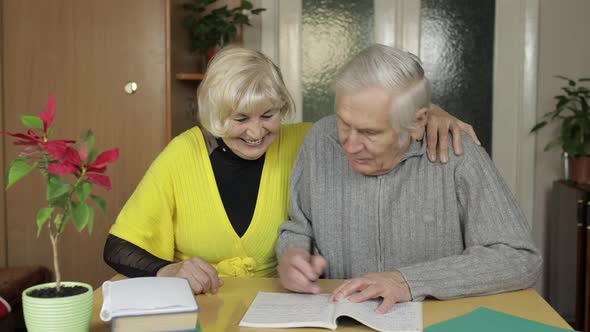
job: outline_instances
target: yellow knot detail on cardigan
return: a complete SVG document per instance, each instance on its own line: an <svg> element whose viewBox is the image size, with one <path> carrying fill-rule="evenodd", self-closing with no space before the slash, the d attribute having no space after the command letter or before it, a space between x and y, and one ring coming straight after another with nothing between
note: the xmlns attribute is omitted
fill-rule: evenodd
<svg viewBox="0 0 590 332"><path fill-rule="evenodd" d="M239 277L254 277L254 272L256 268L256 261L251 257L234 257L222 261L217 264L216 268L220 276Z"/></svg>

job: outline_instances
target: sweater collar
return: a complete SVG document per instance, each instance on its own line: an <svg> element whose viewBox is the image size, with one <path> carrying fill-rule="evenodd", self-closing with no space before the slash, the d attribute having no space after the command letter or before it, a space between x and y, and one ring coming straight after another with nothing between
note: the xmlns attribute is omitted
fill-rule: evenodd
<svg viewBox="0 0 590 332"><path fill-rule="evenodd" d="M412 140L409 146L407 151L404 154L401 161L402 162L410 158L415 157L420 157L426 154L426 144L425 137L421 140Z"/></svg>

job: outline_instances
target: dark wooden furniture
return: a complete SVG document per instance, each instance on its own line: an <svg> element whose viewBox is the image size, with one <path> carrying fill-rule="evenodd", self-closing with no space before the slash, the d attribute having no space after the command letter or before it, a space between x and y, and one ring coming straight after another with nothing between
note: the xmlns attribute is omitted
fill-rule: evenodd
<svg viewBox="0 0 590 332"><path fill-rule="evenodd" d="M590 281L589 277L590 241L590 185L577 184L570 181L559 180L554 182L551 217L547 230L548 234L548 247L546 261L548 268L548 287L547 300L559 314L577 330L590 332Z"/></svg>
<svg viewBox="0 0 590 332"><path fill-rule="evenodd" d="M24 322L22 308L22 292L29 287L39 284L50 282L52 278L51 272L46 268L42 266L24 266L20 267L0 268L0 296L6 300L10 304L12 311L0 320L0 331L7 331L24 330L25 327Z"/></svg>

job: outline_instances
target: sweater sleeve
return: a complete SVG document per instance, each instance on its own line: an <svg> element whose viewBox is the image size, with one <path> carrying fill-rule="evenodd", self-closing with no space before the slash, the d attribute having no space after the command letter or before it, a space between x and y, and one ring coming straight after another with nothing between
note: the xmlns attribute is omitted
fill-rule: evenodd
<svg viewBox="0 0 590 332"><path fill-rule="evenodd" d="M163 267L171 263L161 259L140 248L129 242L119 238L109 233L105 244L103 256L105 262L116 271L128 277L143 277L156 276L157 272Z"/></svg>
<svg viewBox="0 0 590 332"><path fill-rule="evenodd" d="M414 300L421 300L428 296L443 299L490 294L526 288L532 286L541 272L542 259L540 254L532 243L529 226L515 199L485 151L473 144L466 144L465 153L455 169L455 182L465 249L460 255L451 256L398 269L404 276L409 285Z"/></svg>
<svg viewBox="0 0 590 332"><path fill-rule="evenodd" d="M290 189L289 219L280 226L276 249L277 257L281 257L289 248L301 248L312 251L313 230L309 216L311 208L310 199L310 177L308 173L310 170L308 163L309 156L304 143L300 149L290 176Z"/></svg>
<svg viewBox="0 0 590 332"><path fill-rule="evenodd" d="M174 163L178 161L183 152L183 145L178 138L171 142L153 162L129 199L120 212L115 223L110 230L110 234L129 242L159 258L168 261L173 261L175 244L174 235L174 215L175 211L174 184Z"/></svg>

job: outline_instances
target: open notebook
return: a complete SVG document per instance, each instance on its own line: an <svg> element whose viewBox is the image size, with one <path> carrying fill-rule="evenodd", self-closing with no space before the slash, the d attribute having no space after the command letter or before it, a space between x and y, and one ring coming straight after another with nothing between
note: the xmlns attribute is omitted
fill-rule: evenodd
<svg viewBox="0 0 590 332"><path fill-rule="evenodd" d="M332 302L328 301L330 294L300 294L259 292L242 319L238 326L247 327L277 328L312 327L325 328L335 330L337 326L337 319L342 316L350 317L375 330L387 332L399 332L422 331L422 302L410 302L397 304L389 311L381 316L374 311L381 302L380 300L372 300L359 303L353 303L347 300L342 300L338 302Z"/></svg>

